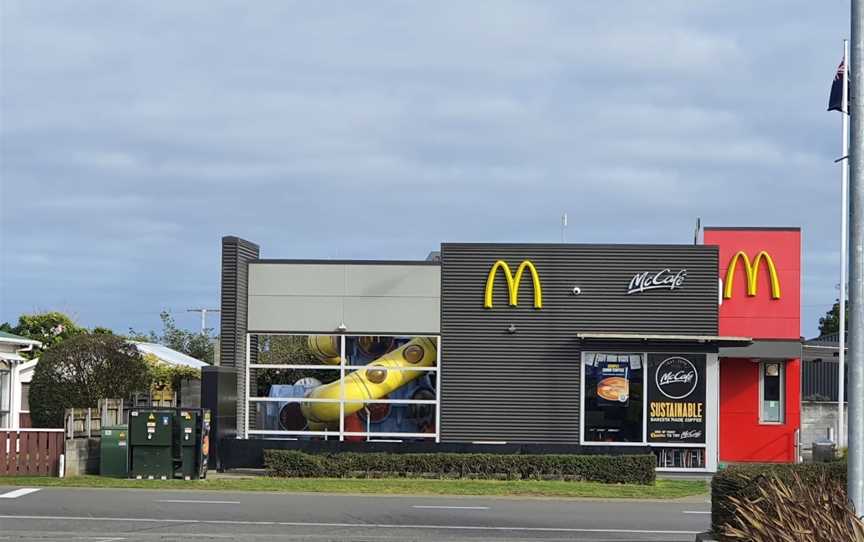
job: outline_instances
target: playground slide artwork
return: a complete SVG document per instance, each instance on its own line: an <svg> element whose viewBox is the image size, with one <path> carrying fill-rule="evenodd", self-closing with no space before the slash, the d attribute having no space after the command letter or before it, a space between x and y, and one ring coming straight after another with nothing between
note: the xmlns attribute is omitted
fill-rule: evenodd
<svg viewBox="0 0 864 542"><path fill-rule="evenodd" d="M436 394L435 372L422 369L435 367L437 360L437 339L428 337L386 337L362 336L345 338L345 378L338 378L340 370L327 371L325 375L333 374L336 380L321 382L319 378L303 377L291 384L273 384L269 390L268 397L294 399L283 402L268 402L259 411L258 424L261 429L284 431L325 433L339 430L340 416L344 416L344 430L350 432L397 433L435 433L435 404L397 404L377 402L383 400L411 400L434 401ZM338 366L341 360L337 336L309 336L306 341L310 355L319 363Z"/></svg>

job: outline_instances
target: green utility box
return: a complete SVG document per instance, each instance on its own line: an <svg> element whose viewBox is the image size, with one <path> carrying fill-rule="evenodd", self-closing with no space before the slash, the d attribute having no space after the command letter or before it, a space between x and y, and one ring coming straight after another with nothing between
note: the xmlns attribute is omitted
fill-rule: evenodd
<svg viewBox="0 0 864 542"><path fill-rule="evenodd" d="M208 456L209 451L210 413L207 409L181 410L175 419L175 431L174 436L175 448L174 453L179 477L189 480L206 478Z"/></svg>
<svg viewBox="0 0 864 542"><path fill-rule="evenodd" d="M124 478L128 476L128 455L129 451L128 442L128 425L118 425L114 426L105 426L101 428L100 463L100 476L119 477Z"/></svg>
<svg viewBox="0 0 864 542"><path fill-rule="evenodd" d="M173 441L175 412L171 410L157 409L140 409L131 411L129 416L130 456L130 476L137 478L152 478L171 479L174 475L174 466Z"/></svg>
<svg viewBox="0 0 864 542"><path fill-rule="evenodd" d="M199 429L200 417L199 411L181 410L175 424L177 431L175 434L175 453L179 452L179 473L181 478L188 480L198 477L198 468L200 441L200 431Z"/></svg>

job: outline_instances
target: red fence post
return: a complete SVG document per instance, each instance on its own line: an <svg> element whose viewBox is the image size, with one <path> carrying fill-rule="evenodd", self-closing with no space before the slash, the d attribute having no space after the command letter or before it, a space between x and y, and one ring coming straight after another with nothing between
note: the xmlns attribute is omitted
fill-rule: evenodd
<svg viewBox="0 0 864 542"><path fill-rule="evenodd" d="M8 434L8 467L7 474L14 476L18 476L19 452L19 433L10 431Z"/></svg>
<svg viewBox="0 0 864 542"><path fill-rule="evenodd" d="M7 460L7 445L8 431L0 431L0 476L6 475L8 473Z"/></svg>
<svg viewBox="0 0 864 542"><path fill-rule="evenodd" d="M48 433L48 438L47 459L46 464L47 470L46 474L51 475L59 475L59 457L62 453L62 447L57 445L62 443L62 433Z"/></svg>
<svg viewBox="0 0 864 542"><path fill-rule="evenodd" d="M38 460L38 468L37 473L40 475L48 475L50 457L48 457L48 439L49 435L48 432L40 432L36 434L37 438Z"/></svg>

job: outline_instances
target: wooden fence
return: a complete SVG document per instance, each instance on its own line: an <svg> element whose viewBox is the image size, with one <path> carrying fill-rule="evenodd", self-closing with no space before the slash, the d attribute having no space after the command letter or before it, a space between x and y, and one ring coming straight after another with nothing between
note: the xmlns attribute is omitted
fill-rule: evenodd
<svg viewBox="0 0 864 542"><path fill-rule="evenodd" d="M64 453L64 434L62 429L21 429L19 430L0 430L0 476L11 476L34 475L55 476L59 475L60 456Z"/></svg>
<svg viewBox="0 0 864 542"><path fill-rule="evenodd" d="M98 406L94 408L74 408L66 409L65 414L64 428L68 439L81 438L100 438L102 426L123 425L128 423L129 413L133 409L158 407L163 408L177 408L177 394L173 392L157 392L152 394L135 394L130 400L116 399L102 399L98 401Z"/></svg>

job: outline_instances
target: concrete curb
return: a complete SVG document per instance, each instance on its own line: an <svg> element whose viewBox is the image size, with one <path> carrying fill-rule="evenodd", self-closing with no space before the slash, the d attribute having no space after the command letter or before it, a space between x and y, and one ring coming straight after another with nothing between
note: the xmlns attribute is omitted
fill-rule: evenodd
<svg viewBox="0 0 864 542"><path fill-rule="evenodd" d="M715 536L712 532L707 532L707 531L696 535L695 542L719 542Z"/></svg>

